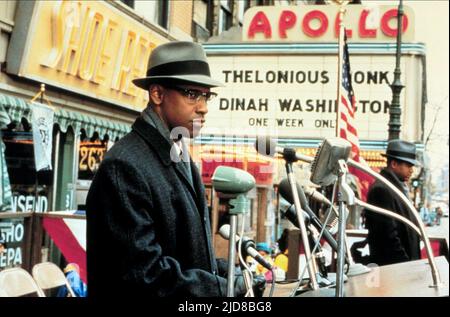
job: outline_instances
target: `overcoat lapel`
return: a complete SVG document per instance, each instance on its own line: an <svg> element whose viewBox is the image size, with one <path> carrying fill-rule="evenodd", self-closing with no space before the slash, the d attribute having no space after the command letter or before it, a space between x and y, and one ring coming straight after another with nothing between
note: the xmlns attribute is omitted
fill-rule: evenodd
<svg viewBox="0 0 450 317"><path fill-rule="evenodd" d="M182 161L177 163L172 161L170 153L171 153L172 145L161 135L157 129L149 124L143 119L139 116L131 128L138 133L155 152L159 157L164 166L169 167L173 165L175 170L177 174L183 182L185 184L197 205L203 199L198 199L197 195L196 190L190 180L187 169ZM200 209L202 214L204 212Z"/></svg>
<svg viewBox="0 0 450 317"><path fill-rule="evenodd" d="M186 167L182 161L181 161L177 163L173 162L173 164L175 168L175 170L180 177L188 188L195 202L196 201L197 203L198 199L197 194L193 185L190 181L191 177L189 177L187 168Z"/></svg>

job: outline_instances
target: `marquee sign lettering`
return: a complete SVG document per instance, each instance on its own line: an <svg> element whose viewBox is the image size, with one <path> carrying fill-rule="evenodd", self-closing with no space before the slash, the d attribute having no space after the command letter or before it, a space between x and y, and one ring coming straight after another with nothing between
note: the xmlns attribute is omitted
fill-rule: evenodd
<svg viewBox="0 0 450 317"><path fill-rule="evenodd" d="M335 42L338 37L340 20L339 15L339 7L335 5L301 5L297 6L277 6L253 7L246 11L244 18L243 31L243 41L299 42L312 41ZM372 41L395 41L397 34L397 6L347 5L343 23L346 28L347 37L357 42ZM414 31L413 11L409 7L405 7L402 22L402 40L407 41L412 40Z"/></svg>

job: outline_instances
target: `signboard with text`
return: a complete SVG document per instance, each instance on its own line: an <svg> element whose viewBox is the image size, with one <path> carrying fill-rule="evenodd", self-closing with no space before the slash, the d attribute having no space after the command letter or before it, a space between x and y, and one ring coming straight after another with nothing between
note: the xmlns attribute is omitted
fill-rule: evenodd
<svg viewBox="0 0 450 317"><path fill-rule="evenodd" d="M23 251L24 235L24 228L23 219L14 219L12 220L4 220L0 221L0 241L3 241L4 248L5 248L4 252L0 253L0 270L11 267L21 266L23 262Z"/></svg>
<svg viewBox="0 0 450 317"><path fill-rule="evenodd" d="M146 92L131 84L132 79L145 76L148 58L153 48L168 41L163 37L104 1L70 1L19 1L16 20L7 56L7 72L115 104L140 111L145 107L148 98Z"/></svg>
<svg viewBox="0 0 450 317"><path fill-rule="evenodd" d="M304 42L308 41L323 42L336 42L339 34L339 5L298 5L296 6L266 6L249 8L245 13L244 17L242 37L243 41L258 42ZM396 40L397 30L397 6L373 5L369 1L365 5L346 5L343 24L347 30L347 36L351 41L366 42L391 42ZM414 16L413 11L409 6L404 6L402 41L407 42L412 41L414 36Z"/></svg>
<svg viewBox="0 0 450 317"><path fill-rule="evenodd" d="M104 155L107 150L107 143L99 140L94 141L81 141L79 146L78 175L78 179L86 179L91 180L93 177L103 159Z"/></svg>
<svg viewBox="0 0 450 317"><path fill-rule="evenodd" d="M208 55L213 77L223 82L226 86L215 89L219 96L210 102L205 126L201 132L205 135L221 135L254 136L262 133L289 138L322 138L335 136L337 84L337 56L330 54L302 54L300 48L289 54L277 54L275 49L271 54L258 54L256 47L251 54L237 53L224 56L216 53ZM392 97L392 92L389 85L392 81L395 64L395 56L385 54L371 55L362 54L354 55L350 54L351 69L357 108L356 115L356 125L360 139L373 140L386 140L389 117L389 107ZM411 135L412 139L417 138L420 130L420 117L422 85L421 81L422 73L421 59L416 55L404 55L401 60L402 82L405 86L401 94L402 118L402 130Z"/></svg>

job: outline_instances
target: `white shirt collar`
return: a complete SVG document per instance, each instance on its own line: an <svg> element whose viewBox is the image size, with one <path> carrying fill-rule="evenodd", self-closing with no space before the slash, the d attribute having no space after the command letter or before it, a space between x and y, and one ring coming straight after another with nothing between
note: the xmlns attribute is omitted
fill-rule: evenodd
<svg viewBox="0 0 450 317"><path fill-rule="evenodd" d="M183 152L182 147L182 143L181 138L180 140L174 141L174 145L177 152L177 154L180 158Z"/></svg>

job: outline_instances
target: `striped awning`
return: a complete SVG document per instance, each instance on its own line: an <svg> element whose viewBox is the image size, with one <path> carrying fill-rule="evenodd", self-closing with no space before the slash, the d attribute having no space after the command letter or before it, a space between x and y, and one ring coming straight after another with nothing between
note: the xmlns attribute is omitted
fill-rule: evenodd
<svg viewBox="0 0 450 317"><path fill-rule="evenodd" d="M27 103L24 99L14 97L5 95L0 93L0 128L5 128L9 124L13 122L20 122L22 117L25 117L29 121L30 112Z"/></svg>
<svg viewBox="0 0 450 317"><path fill-rule="evenodd" d="M84 129L87 136L92 137L96 131L101 139L107 134L110 140L115 140L117 137L120 138L130 131L131 127L126 124L117 122L112 120L108 120L97 116L88 115L78 112L59 108L55 110L55 124L57 124L62 132L66 132L69 127L72 127L75 133L77 133ZM31 114L30 110L32 104L21 98L6 95L0 93L0 128L4 128L9 124L13 122L19 123L24 118L29 122L31 122Z"/></svg>

